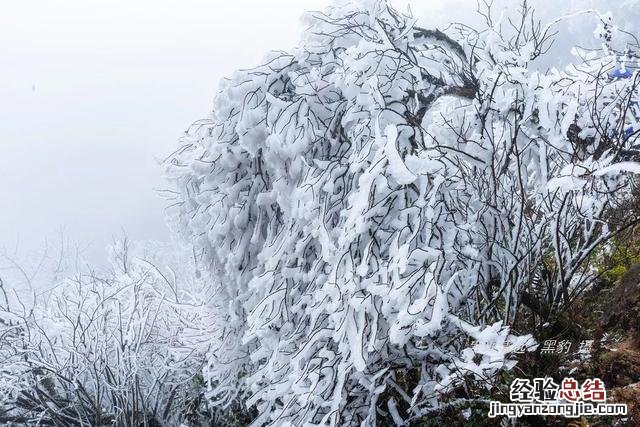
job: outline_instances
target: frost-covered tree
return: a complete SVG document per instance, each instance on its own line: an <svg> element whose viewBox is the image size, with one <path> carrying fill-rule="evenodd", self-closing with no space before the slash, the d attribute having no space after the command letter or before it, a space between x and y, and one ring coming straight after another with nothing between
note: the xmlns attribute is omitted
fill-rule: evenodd
<svg viewBox="0 0 640 427"><path fill-rule="evenodd" d="M553 40L554 28L570 16L546 24L537 22L526 2L514 16L497 18L487 9L483 30L455 24L442 31L424 29L380 0L352 3L338 2L324 13L309 14L301 44L291 52L275 52L259 67L237 72L222 84L211 118L195 123L181 149L168 160L168 172L179 194L173 209L176 227L201 256L200 270L219 293L215 303L219 317L205 374L213 403L222 404L241 398L259 413L253 425L373 425L381 413L402 425L441 407L443 394L469 399L473 388L490 388L497 372L514 367L513 352L533 344L531 338L510 332L523 303L547 320L563 310L594 278L586 260L611 236L638 221L638 211L611 227L605 215L628 198L637 172L638 94L636 40L615 40L611 17L588 10L598 21L602 48L590 51L575 49L573 64L563 70L538 71L530 65L546 52ZM530 284L542 282L545 291L534 293Z"/></svg>
<svg viewBox="0 0 640 427"><path fill-rule="evenodd" d="M60 426L105 425L133 426L166 425L197 425L215 419L216 411L208 406L203 395L205 389L201 374L210 342L208 335L211 314L206 301L213 297L212 289L193 276L193 259L174 247L170 251L157 247L133 248L125 242L112 248L112 271L99 273L88 272L54 282L52 289L38 290L26 297L3 281L4 299L0 305L0 425L56 425Z"/></svg>

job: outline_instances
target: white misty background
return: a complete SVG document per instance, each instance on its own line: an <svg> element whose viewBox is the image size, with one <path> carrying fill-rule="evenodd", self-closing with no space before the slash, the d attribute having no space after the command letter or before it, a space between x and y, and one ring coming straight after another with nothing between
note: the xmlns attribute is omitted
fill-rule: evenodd
<svg viewBox="0 0 640 427"><path fill-rule="evenodd" d="M59 229L81 247L85 256L93 263L104 263L106 245L123 230L134 239L167 240L169 236L162 211L166 205L153 190L165 186L156 159L165 157L177 147L177 140L193 121L208 113L220 79L236 69L254 65L270 49L288 49L296 43L301 29L297 19L306 10L324 7L324 1L164 1L93 1L67 0L58 2L29 0L22 2L0 1L0 185L0 246L11 252L17 247L23 259L43 249L46 237L51 245L57 241Z"/></svg>

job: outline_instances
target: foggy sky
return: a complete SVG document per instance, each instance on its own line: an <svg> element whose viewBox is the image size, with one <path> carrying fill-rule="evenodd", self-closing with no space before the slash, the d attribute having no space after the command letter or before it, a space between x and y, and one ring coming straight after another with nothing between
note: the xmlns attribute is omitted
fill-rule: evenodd
<svg viewBox="0 0 640 427"><path fill-rule="evenodd" d="M269 49L288 49L295 44L299 33L298 19L304 10L321 8L325 2L285 0L270 2L235 0L231 2L193 1L160 1L25 0L18 2L0 1L0 246L12 251L18 243L20 254L41 249L45 238L55 239L61 228L67 237L86 247L85 254L91 261L103 258L105 246L124 230L131 239L168 239L163 210L166 203L153 190L164 186L156 159L167 155L177 147L177 140L189 124L207 114L220 78L239 68L256 64Z"/></svg>

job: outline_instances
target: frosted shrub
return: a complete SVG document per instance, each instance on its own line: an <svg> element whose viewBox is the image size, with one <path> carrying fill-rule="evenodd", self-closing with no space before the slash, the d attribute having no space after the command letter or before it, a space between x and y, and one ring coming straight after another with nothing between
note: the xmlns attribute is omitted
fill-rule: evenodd
<svg viewBox="0 0 640 427"><path fill-rule="evenodd" d="M178 425L181 421L192 422L210 419L214 413L200 402L204 390L201 372L210 343L209 336L211 314L206 303L212 296L211 289L193 277L193 262L175 247L167 254L159 247L130 249L128 243L114 248L112 252L112 271L80 274L63 280L50 289L36 293L29 299L9 288L7 303L0 308L0 423L22 425L111 425L128 426L151 425Z"/></svg>
<svg viewBox="0 0 640 427"><path fill-rule="evenodd" d="M240 398L259 412L254 425L374 425L378 415L386 413L399 425L442 407L442 395L471 384L489 389L497 373L515 366L513 352L534 346L532 338L509 332L523 302L532 301L528 286L544 269L547 292L531 307L547 317L562 310L593 278L584 262L596 247L616 233L603 219L607 210L623 200L638 168L633 148L639 126L637 119L638 72L620 72L622 53L611 47L610 20L594 13L601 24L602 50L588 52L576 50L575 64L562 71L538 72L531 64L548 50L555 27L538 24L525 6L512 27L486 14L488 26L481 32L458 24L444 32L419 28L413 20L380 1L340 3L323 12L306 16L308 27L297 49L271 54L261 66L238 72L222 83L211 118L195 123L182 148L167 161L168 173L178 192L172 213L177 231L202 255L201 271L219 293L214 305L219 316L205 373L213 403L222 404ZM637 59L627 51L628 64ZM632 214L627 225L638 221Z"/></svg>

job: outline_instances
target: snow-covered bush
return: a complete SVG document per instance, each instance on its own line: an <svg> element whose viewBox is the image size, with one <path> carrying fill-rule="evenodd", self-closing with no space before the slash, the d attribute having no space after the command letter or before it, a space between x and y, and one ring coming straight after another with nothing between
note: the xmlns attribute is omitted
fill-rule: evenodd
<svg viewBox="0 0 640 427"><path fill-rule="evenodd" d="M587 52L575 49L576 61L565 70L535 71L529 64L545 53L553 39L554 24L539 24L525 5L516 16L496 18L488 12L482 31L456 24L445 31L423 29L382 1L338 2L324 13L309 14L301 44L291 52L273 53L258 67L238 72L222 83L211 118L195 123L181 149L170 158L166 167L178 193L172 209L175 227L201 257L200 272L218 292L215 303L219 314L205 373L213 403L222 404L240 398L259 412L254 425L372 425L381 413L402 424L440 407L445 392L468 398L468 384L490 388L496 373L514 366L512 352L534 344L530 338L509 332L524 301L541 316L553 316L593 279L585 262L596 247L617 232L604 222L606 211L624 199L638 166L636 162L638 76L634 51L614 52L609 16L592 13L601 23L602 50ZM533 299L528 288L536 277L543 277L547 291ZM630 213L626 226L637 221L637 213Z"/></svg>
<svg viewBox="0 0 640 427"><path fill-rule="evenodd" d="M123 243L112 250L112 272L80 274L57 283L55 288L35 295L27 303L10 291L0 314L0 423L59 425L174 425L211 419L216 411L208 411L203 399L204 385L201 372L210 343L208 332L212 318L206 301L214 296L209 286L194 278L192 259L176 248L167 251L160 248L133 248Z"/></svg>

